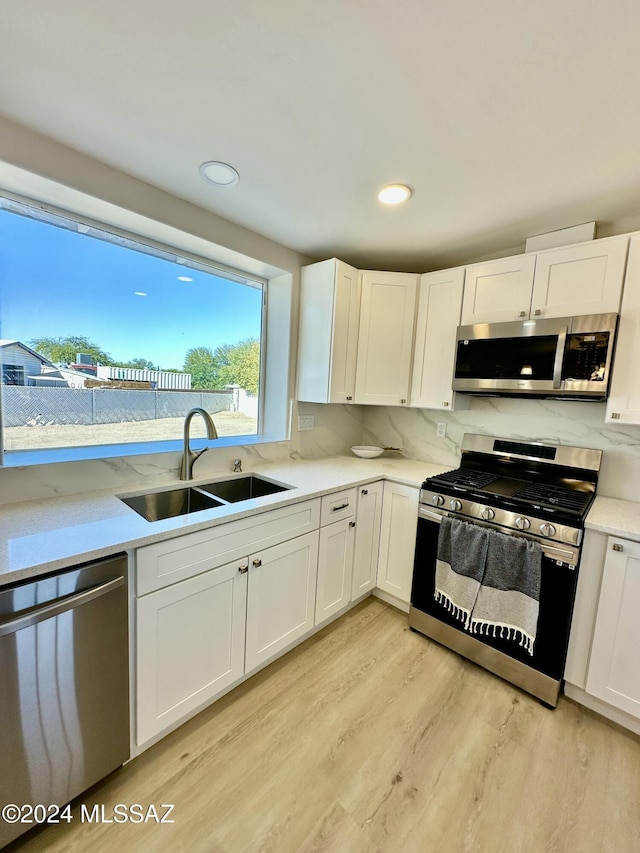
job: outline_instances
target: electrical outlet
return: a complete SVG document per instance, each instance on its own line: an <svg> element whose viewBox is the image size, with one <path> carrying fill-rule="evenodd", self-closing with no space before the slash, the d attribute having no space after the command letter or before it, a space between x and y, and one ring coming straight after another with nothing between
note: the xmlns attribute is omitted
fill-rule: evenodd
<svg viewBox="0 0 640 853"><path fill-rule="evenodd" d="M437 428L436 432L437 436L442 438L446 437L446 423L444 422L438 422L437 424Z"/></svg>
<svg viewBox="0 0 640 853"><path fill-rule="evenodd" d="M302 416L298 416L298 431L305 431L314 429L314 415L306 415Z"/></svg>

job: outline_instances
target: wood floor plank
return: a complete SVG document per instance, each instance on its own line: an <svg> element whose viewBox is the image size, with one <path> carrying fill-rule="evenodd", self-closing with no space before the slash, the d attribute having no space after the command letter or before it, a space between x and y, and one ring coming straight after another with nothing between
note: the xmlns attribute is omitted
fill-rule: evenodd
<svg viewBox="0 0 640 853"><path fill-rule="evenodd" d="M555 711L446 649L408 629L406 615L372 597L202 713L84 795L74 809L75 822L39 830L8 849L28 853L121 853L132 850L166 853L414 853L552 853L636 853L640 848L640 741L563 698ZM116 803L175 803L174 825L81 824L79 803L104 805L107 815Z"/></svg>

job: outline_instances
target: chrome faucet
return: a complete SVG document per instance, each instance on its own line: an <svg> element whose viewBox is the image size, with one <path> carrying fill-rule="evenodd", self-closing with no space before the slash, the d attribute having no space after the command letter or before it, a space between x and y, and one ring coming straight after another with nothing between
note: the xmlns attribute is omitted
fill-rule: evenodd
<svg viewBox="0 0 640 853"><path fill-rule="evenodd" d="M180 474L180 480L188 480L192 479L192 469L195 462L208 448L206 447L199 451L191 451L190 444L189 435L191 422L195 414L201 414L206 426L208 439L213 440L218 438L217 430L212 418L208 412L202 408L196 407L189 411L185 417L184 426L184 434L183 453Z"/></svg>
<svg viewBox="0 0 640 853"><path fill-rule="evenodd" d="M241 459L234 459L233 462L233 472L242 472L242 464Z"/></svg>

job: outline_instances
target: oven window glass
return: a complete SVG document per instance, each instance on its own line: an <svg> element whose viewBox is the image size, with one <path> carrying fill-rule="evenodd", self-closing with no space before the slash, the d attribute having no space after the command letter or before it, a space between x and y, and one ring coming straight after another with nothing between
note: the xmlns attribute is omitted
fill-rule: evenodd
<svg viewBox="0 0 640 853"><path fill-rule="evenodd" d="M599 381L604 382L606 378L606 365L609 342L609 332L573 334L568 335L563 364L562 379L586 381Z"/></svg>
<svg viewBox="0 0 640 853"><path fill-rule="evenodd" d="M555 356L558 339L556 335L491 339L478 339L458 341L455 378L464 379L505 379L552 380Z"/></svg>

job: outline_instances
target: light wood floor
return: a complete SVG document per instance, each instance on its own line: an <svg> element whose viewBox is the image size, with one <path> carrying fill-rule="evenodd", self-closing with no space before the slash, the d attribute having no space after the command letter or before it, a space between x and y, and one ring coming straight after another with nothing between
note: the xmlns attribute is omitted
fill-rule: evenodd
<svg viewBox="0 0 640 853"><path fill-rule="evenodd" d="M436 853L540 853L546 851L637 853L640 849L640 741L564 699L555 711L407 628L407 617L375 599L370 599L236 690L86 794L82 802L105 804L107 815L115 803L175 804L173 825L82 825L76 807L74 824L46 828L11 849L101 853L138 851L188 851L192 853L310 853L316 851L343 853Z"/></svg>

